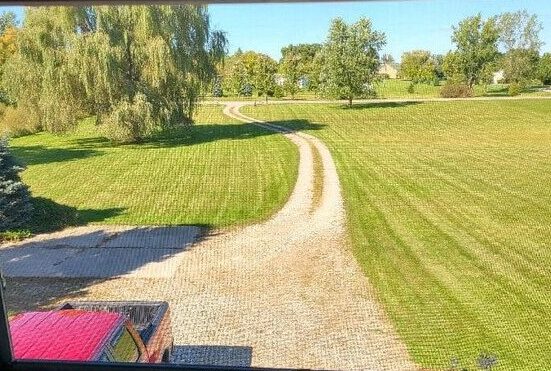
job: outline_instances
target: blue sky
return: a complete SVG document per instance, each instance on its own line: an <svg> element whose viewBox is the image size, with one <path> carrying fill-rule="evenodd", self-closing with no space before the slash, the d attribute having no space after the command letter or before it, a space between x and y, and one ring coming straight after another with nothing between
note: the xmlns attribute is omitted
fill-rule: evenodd
<svg viewBox="0 0 551 371"><path fill-rule="evenodd" d="M463 18L480 13L485 17L505 12L525 9L529 12L537 14L545 28L540 35L545 44L542 51L551 51L551 1L545 0L413 0L409 1L390 1L323 3L210 5L211 22L213 27L227 31L230 53L240 47L244 50L255 50L279 59L281 47L291 43L324 42L331 19L338 16L349 22L353 22L362 16L372 18L375 29L385 32L387 39L386 52L391 54L398 60L404 51L416 49L426 49L436 53L444 53L452 48L450 40L451 26L458 23ZM21 9L17 8L17 13L21 14Z"/></svg>

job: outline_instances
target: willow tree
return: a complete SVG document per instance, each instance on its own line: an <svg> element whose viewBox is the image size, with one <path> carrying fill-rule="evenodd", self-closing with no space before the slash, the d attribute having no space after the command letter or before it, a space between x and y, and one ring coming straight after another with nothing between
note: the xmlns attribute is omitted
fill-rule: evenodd
<svg viewBox="0 0 551 371"><path fill-rule="evenodd" d="M64 7L38 8L28 10L18 40L18 53L9 61L10 77L6 85L19 105L35 111L43 129L54 131L64 131L74 126L79 116L85 114L96 114L98 124L107 128L108 136L120 141L137 141L157 128L191 123L194 111L202 86L209 83L216 76L215 63L223 57L226 41L223 33L211 30L206 6L186 6Z"/></svg>

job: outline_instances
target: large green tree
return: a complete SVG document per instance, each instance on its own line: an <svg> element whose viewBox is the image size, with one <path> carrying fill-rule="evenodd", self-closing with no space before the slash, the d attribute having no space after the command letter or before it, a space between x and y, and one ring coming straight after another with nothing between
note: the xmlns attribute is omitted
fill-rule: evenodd
<svg viewBox="0 0 551 371"><path fill-rule="evenodd" d="M294 96L299 89L299 83L300 79L305 79L307 82L307 88L313 90L317 87L316 74L315 57L320 51L323 45L313 43L315 44L305 44L289 45L281 49L282 57L280 61L280 70L285 80L285 89L294 99Z"/></svg>
<svg viewBox="0 0 551 371"><path fill-rule="evenodd" d="M322 48L323 64L320 74L320 79L323 91L328 95L339 98L346 98L351 106L354 98L366 96L372 88L372 84L377 80L377 73L380 63L379 53L386 42L384 33L373 30L370 19L362 18L356 23L348 25L342 19L338 18L332 21L327 40Z"/></svg>
<svg viewBox="0 0 551 371"><path fill-rule="evenodd" d="M288 48L282 56L280 63L280 71L284 79L284 88L287 93L294 99L295 95L299 90L299 80L303 75L303 71L302 60L301 56L292 49Z"/></svg>
<svg viewBox="0 0 551 371"><path fill-rule="evenodd" d="M259 96L266 96L274 92L275 84L275 74L277 71L277 62L268 56L263 54L252 51L243 52L239 50L234 55L226 59L222 68L221 76L224 90L238 96L250 96L253 88Z"/></svg>
<svg viewBox="0 0 551 371"><path fill-rule="evenodd" d="M270 57L263 54L259 54L257 58L256 62L254 66L254 86L256 89L259 96L264 96L267 102L269 95L273 94L275 87L275 75L277 71L278 67L277 62Z"/></svg>
<svg viewBox="0 0 551 371"><path fill-rule="evenodd" d="M249 70L245 64L242 51L238 50L240 53L236 53L232 56L225 58L220 68L220 78L222 82L222 89L227 93L240 96L244 86L252 83L252 71Z"/></svg>
<svg viewBox="0 0 551 371"><path fill-rule="evenodd" d="M444 71L449 80L465 83L471 88L477 83L488 78L491 74L493 65L496 61L498 54L497 44L499 37L499 30L497 26L495 17L484 20L480 15L469 17L461 21L458 25L453 27L452 41L455 45L456 49L445 56L443 63Z"/></svg>
<svg viewBox="0 0 551 371"><path fill-rule="evenodd" d="M536 77L536 73L539 56L539 51L542 45L539 34L543 27L536 15L531 15L525 10L521 11L504 13L499 16L497 23L499 30L499 43L504 53L501 62L501 66L504 72L506 81L525 85L532 79Z"/></svg>
<svg viewBox="0 0 551 371"><path fill-rule="evenodd" d="M9 93L17 102L18 108L35 112L40 121L39 126L46 130L57 132L68 130L76 124L79 114L95 114L99 124L107 127L110 136L121 141L138 141L154 129L191 122L194 109L202 87L216 77L215 63L223 57L226 41L223 33L211 30L207 8L203 6L177 6L63 7L43 7L27 9L24 22L17 38L17 52L6 64L4 83Z"/></svg>

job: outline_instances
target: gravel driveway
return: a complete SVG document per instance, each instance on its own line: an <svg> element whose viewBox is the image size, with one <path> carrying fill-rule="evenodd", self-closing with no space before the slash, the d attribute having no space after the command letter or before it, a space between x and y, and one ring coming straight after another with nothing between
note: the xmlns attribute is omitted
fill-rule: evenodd
<svg viewBox="0 0 551 371"><path fill-rule="evenodd" d="M226 103L224 114L245 122L255 122L271 130L280 131L299 148L300 158L297 183L288 201L281 210L270 219L261 223L205 236L177 253L177 266L159 264L153 269L166 274L134 275L121 275L116 278L83 280L74 276L48 280L49 287L43 301L32 301L41 304L50 304L64 300L58 297L50 301L56 283L65 295L101 299L160 299L170 301L176 349L175 361L224 365L331 369L407 370L416 368L376 299L372 288L360 269L348 247L345 226L345 215L338 176L330 152L320 140L303 133L296 133L246 117L238 111L244 103ZM37 279L28 278L22 279L10 278L8 288L8 299L17 300L36 291ZM313 190L315 176L323 176L321 199L314 203ZM315 174L313 150L317 151L322 162L323 174Z"/></svg>

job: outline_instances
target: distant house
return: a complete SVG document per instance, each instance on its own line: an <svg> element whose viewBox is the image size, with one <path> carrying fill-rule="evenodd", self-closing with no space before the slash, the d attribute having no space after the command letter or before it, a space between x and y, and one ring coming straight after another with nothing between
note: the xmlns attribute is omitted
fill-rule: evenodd
<svg viewBox="0 0 551 371"><path fill-rule="evenodd" d="M279 86L283 86L286 82L286 78L284 75L280 74L275 74L274 76L274 80L275 84ZM309 79L305 76L299 78L297 82L297 86L301 89L305 89L308 85L309 83Z"/></svg>
<svg viewBox="0 0 551 371"><path fill-rule="evenodd" d="M388 76L388 78L392 79L396 79L398 75L398 69L396 65L389 63L384 63L379 67L378 74L380 75L384 75Z"/></svg>
<svg viewBox="0 0 551 371"><path fill-rule="evenodd" d="M503 81L505 77L504 72L503 70L500 70L493 73L492 80L493 84L498 84L502 82Z"/></svg>
<svg viewBox="0 0 551 371"><path fill-rule="evenodd" d="M299 78L297 83L299 88L302 89L304 89L308 87L309 81L308 77L304 76Z"/></svg>
<svg viewBox="0 0 551 371"><path fill-rule="evenodd" d="M275 84L279 86L283 86L285 84L286 78L281 74L275 74L274 77Z"/></svg>

